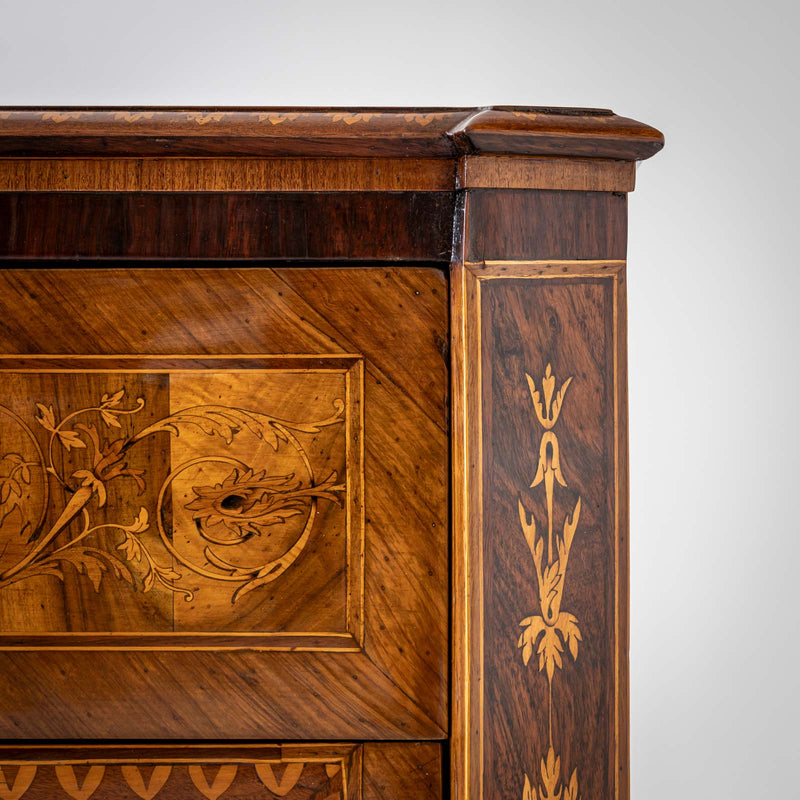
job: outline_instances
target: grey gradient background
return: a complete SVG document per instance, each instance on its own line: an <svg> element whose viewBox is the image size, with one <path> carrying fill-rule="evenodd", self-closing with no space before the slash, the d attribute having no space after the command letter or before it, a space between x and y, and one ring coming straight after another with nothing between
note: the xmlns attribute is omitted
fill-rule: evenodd
<svg viewBox="0 0 800 800"><path fill-rule="evenodd" d="M632 536L631 636L632 791L635 800L800 798L798 586L798 269L795 243L798 226L798 13L794 3L609 1L437 2L197 2L11 2L0 0L0 104L455 105L518 104L603 106L653 124L666 133L667 149L638 169L638 189L630 198L629 297Z"/></svg>

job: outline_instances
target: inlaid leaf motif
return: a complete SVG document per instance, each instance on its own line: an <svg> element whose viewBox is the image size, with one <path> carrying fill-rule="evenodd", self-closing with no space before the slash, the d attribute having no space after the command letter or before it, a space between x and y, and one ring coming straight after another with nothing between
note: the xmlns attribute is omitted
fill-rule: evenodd
<svg viewBox="0 0 800 800"><path fill-rule="evenodd" d="M265 441L277 451L280 441L288 441L287 431L292 430L307 433L317 433L324 427L340 420L345 407L341 400L335 400L334 405L335 413L328 419L315 423L297 423L280 420L258 412L224 406L197 406L180 411L153 424L137 434L134 440L138 440L155 432L165 431L179 437L182 426L190 426L198 429L208 436L218 436L227 444L231 444L235 435L246 429L259 439Z"/></svg>
<svg viewBox="0 0 800 800"><path fill-rule="evenodd" d="M127 535L123 541L117 548L118 550L122 551L126 559L130 561L140 561L142 557L142 550L141 545L135 537L131 535Z"/></svg>
<svg viewBox="0 0 800 800"><path fill-rule="evenodd" d="M538 800L538 793L532 786L529 778L527 774L523 777L525 778L523 794L523 800Z"/></svg>
<svg viewBox="0 0 800 800"><path fill-rule="evenodd" d="M112 395L104 393L101 398L101 407L105 409L117 407L122 400L125 394L125 389L123 387Z"/></svg>
<svg viewBox="0 0 800 800"><path fill-rule="evenodd" d="M305 764L297 761L285 765L281 778L277 779L272 764L265 762L255 764L258 776L267 789L280 797L287 795L295 786L301 777Z"/></svg>
<svg viewBox="0 0 800 800"><path fill-rule="evenodd" d="M22 490L19 482L11 477L5 477L0 484L0 503L6 503L12 495L16 495L17 499L21 497Z"/></svg>
<svg viewBox="0 0 800 800"><path fill-rule="evenodd" d="M146 531L149 526L149 513L145 507L140 507L140 510L134 521L131 525L126 527L126 530L132 533L140 533Z"/></svg>
<svg viewBox="0 0 800 800"><path fill-rule="evenodd" d="M541 783L538 789L532 784L527 774L524 775L523 800L579 800L577 776L577 770L573 771L568 785L561 783L561 758L554 753L553 747L549 747L546 758L540 761Z"/></svg>
<svg viewBox="0 0 800 800"><path fill-rule="evenodd" d="M90 489L89 496L93 494L97 496L97 500L98 508L104 508L107 498L107 494L104 482L98 478L92 471L83 469L84 470L77 470L71 474L71 478L77 481L81 481L81 486Z"/></svg>
<svg viewBox="0 0 800 800"><path fill-rule="evenodd" d="M73 120L80 120L84 113L79 111L77 112L47 112L42 114L42 119L45 121L51 121L55 123L61 123Z"/></svg>
<svg viewBox="0 0 800 800"><path fill-rule="evenodd" d="M153 768L148 781L146 782L138 765L123 765L121 769L123 777L131 789L143 800L153 800L164 786L172 771L172 765L158 765Z"/></svg>
<svg viewBox="0 0 800 800"><path fill-rule="evenodd" d="M20 506L25 486L29 486L31 481L30 463L26 462L20 454L13 452L9 452L0 459L0 464L9 464L10 468L7 475L0 475L0 525L10 513Z"/></svg>
<svg viewBox="0 0 800 800"><path fill-rule="evenodd" d="M413 122L421 126L426 126L436 119L437 115L436 113L414 113L404 115L404 119L409 122Z"/></svg>
<svg viewBox="0 0 800 800"><path fill-rule="evenodd" d="M114 112L112 115L114 119L133 123L145 119L152 119L155 113L151 112Z"/></svg>
<svg viewBox="0 0 800 800"><path fill-rule="evenodd" d="M570 780L569 786L564 788L564 793L563 800L579 800L578 791L577 770L573 770Z"/></svg>
<svg viewBox="0 0 800 800"><path fill-rule="evenodd" d="M90 581L96 592L99 592L103 577L110 570L113 575L133 585L133 578L129 569L118 559L103 550L87 547L67 548L53 556L54 560L67 562L73 565L79 573L84 574Z"/></svg>
<svg viewBox="0 0 800 800"><path fill-rule="evenodd" d="M272 112L270 113L262 113L258 115L259 122L265 122L267 121L274 125L280 124L287 121L292 121L300 115L296 113L276 113Z"/></svg>
<svg viewBox="0 0 800 800"><path fill-rule="evenodd" d="M210 113L206 114L196 113L187 113L187 119L195 122L200 125L204 125L210 122L218 122L222 121L224 117L224 113Z"/></svg>
<svg viewBox="0 0 800 800"><path fill-rule="evenodd" d="M68 452L72 448L86 448L86 445L76 431L67 429L65 430L57 430L57 435L61 443Z"/></svg>
<svg viewBox="0 0 800 800"><path fill-rule="evenodd" d="M20 800L30 787L37 773L37 767L34 765L22 765L17 770L15 777L9 787L9 777L10 771L14 767L4 766L0 766L0 800Z"/></svg>
<svg viewBox="0 0 800 800"><path fill-rule="evenodd" d="M552 747L548 751L546 759L542 759L540 764L542 784L543 783L541 794L543 800L559 800L561 793L557 789L560 779L560 757L556 756Z"/></svg>
<svg viewBox="0 0 800 800"><path fill-rule="evenodd" d="M111 427L122 428L121 424L118 420L118 416L112 412L104 409L100 413L101 417L106 424Z"/></svg>
<svg viewBox="0 0 800 800"><path fill-rule="evenodd" d="M556 395L555 402L552 402L555 385L555 377L552 373L551 365L547 364L545 376L542 380L542 387L544 394L544 403L534 381L530 375L526 374L526 376L536 415L541 425L547 430L551 429L558 419L566 392L573 378L568 378L561 387Z"/></svg>
<svg viewBox="0 0 800 800"><path fill-rule="evenodd" d="M55 432L55 414L53 405L47 406L38 402L36 405L40 412L39 416L35 416L35 420L47 430L51 432Z"/></svg>
<svg viewBox="0 0 800 800"><path fill-rule="evenodd" d="M543 566L544 548L543 539L537 537L533 517L529 520L520 499L519 504L520 519L526 539L533 555L537 578L541 615L532 615L522 620L519 625L525 629L518 639L518 647L522 648L523 662L527 665L536 646L539 670L546 672L548 680L552 681L555 669L563 666L562 655L566 644L573 659L577 660L579 643L582 639L577 618L572 614L561 611L569 553L580 516L581 502L579 498L572 514L565 519L563 536L555 538L558 557L547 566Z"/></svg>
<svg viewBox="0 0 800 800"><path fill-rule="evenodd" d="M210 784L207 779L202 765L199 764L189 765L189 775L192 781L195 786L207 800L216 800L232 785L237 773L237 765L233 764L229 764L221 765Z"/></svg>
<svg viewBox="0 0 800 800"><path fill-rule="evenodd" d="M143 580L143 593L146 593L153 589L156 581L163 585L168 585L172 582L181 578L181 574L170 568L164 568L160 567L153 562L149 560L149 568ZM176 590L184 593L188 601L192 597L192 593L187 590Z"/></svg>
<svg viewBox="0 0 800 800"><path fill-rule="evenodd" d="M149 526L149 515L146 508L141 507L139 513L132 524L128 526L119 526L124 533L124 539L117 549L123 552L126 559L130 561L141 561L143 554L142 544L134 534L138 534L147 530Z"/></svg>
<svg viewBox="0 0 800 800"><path fill-rule="evenodd" d="M80 785L73 765L56 765L55 772L60 784L66 793L75 800L88 800L100 786L105 772L105 765L93 765L89 769L83 781Z"/></svg>
<svg viewBox="0 0 800 800"><path fill-rule="evenodd" d="M23 484L30 484L30 472L29 468L33 463L27 463L20 454L15 452L9 452L2 456L1 462L8 462L11 466L11 471L7 477L14 477L18 473Z"/></svg>
<svg viewBox="0 0 800 800"><path fill-rule="evenodd" d="M377 114L370 113L336 113L330 112L334 122L342 121L349 125L362 121L367 122Z"/></svg>

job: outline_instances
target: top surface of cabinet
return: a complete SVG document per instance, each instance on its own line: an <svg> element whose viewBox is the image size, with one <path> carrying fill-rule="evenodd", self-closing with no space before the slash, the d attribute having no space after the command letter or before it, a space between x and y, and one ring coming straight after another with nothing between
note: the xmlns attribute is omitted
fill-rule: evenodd
<svg viewBox="0 0 800 800"><path fill-rule="evenodd" d="M481 153L516 155L545 155L640 160L655 154L664 145L661 133L647 125L600 109L500 106L480 108L112 108L0 108L0 156L116 155L129 156L231 155L276 156L433 157L442 158Z"/></svg>

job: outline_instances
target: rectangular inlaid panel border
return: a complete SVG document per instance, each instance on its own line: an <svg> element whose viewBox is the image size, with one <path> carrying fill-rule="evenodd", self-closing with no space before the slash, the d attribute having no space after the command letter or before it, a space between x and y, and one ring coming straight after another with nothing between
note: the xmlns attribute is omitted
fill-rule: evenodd
<svg viewBox="0 0 800 800"><path fill-rule="evenodd" d="M493 261L452 265L453 360L454 616L452 789L455 800L475 800L493 796L501 785L504 796L526 800L538 796L539 786L563 800L574 800L585 791L569 763L562 763L550 733L550 752L541 751L535 761L522 763L519 743L530 735L507 721L502 747L514 752L498 764L496 748L491 759L486 757L487 736L500 735L486 729L489 697L497 667L488 674L485 646L486 602L485 545L487 480L485 455L484 382L496 380L481 359L485 337L484 296L494 280L504 279L508 282L557 279L563 282L610 284L611 380L613 439L613 475L607 476L613 495L613 608L613 676L613 743L608 775L615 799L622 800L628 796L627 667L628 633L627 602L627 399L624 372L626 362L624 261ZM545 645L548 624L534 616L522 621L529 623L530 639L521 634L516 658L523 658L528 671L540 668L540 677L552 686L552 677L589 644L581 641L579 628L566 625L557 646L551 640ZM562 401L569 406L567 391L572 375L551 373L543 364L530 366L528 380L531 397L541 403L540 426L550 449ZM542 558L542 550L535 551L537 536L534 519L519 499L519 524L535 561ZM556 531L555 542L568 551L579 522L580 504L565 518L572 530L561 538ZM516 696L494 697L493 703L526 704L524 685ZM519 490L544 493L545 476L536 476L529 491L521 483ZM507 769L507 762L518 763L519 776ZM492 791L484 792L487 776L492 776ZM564 568L560 578L559 600L566 579ZM540 547L546 540L546 527L538 539ZM546 704L537 714L549 716ZM564 623L577 620L568 613ZM560 320L568 325L579 321Z"/></svg>
<svg viewBox="0 0 800 800"><path fill-rule="evenodd" d="M260 632L233 631L99 632L62 632L0 633L0 650L226 650L360 652L364 642L364 534L365 528L364 495L364 359L359 354L247 354L227 356L149 355L0 355L0 374L97 373L191 374L201 372L226 373L340 373L345 379L344 409L347 477L345 506L346 512L346 591L345 630L325 632L302 631Z"/></svg>

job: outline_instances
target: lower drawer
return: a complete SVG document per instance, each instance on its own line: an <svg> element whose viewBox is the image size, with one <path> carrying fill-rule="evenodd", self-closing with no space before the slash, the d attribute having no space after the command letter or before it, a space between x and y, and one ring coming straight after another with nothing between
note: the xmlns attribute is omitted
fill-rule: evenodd
<svg viewBox="0 0 800 800"><path fill-rule="evenodd" d="M298 744L238 745L210 746L206 745L22 746L0 748L0 797L4 800L51 800L55 798L73 798L77 800L154 800L188 800L194 798L234 800L280 798L294 800L439 800L442 796L440 743L406 743L322 744Z"/></svg>

